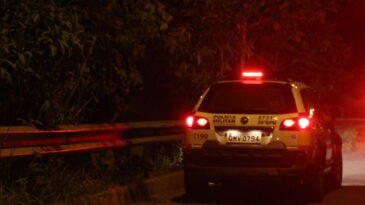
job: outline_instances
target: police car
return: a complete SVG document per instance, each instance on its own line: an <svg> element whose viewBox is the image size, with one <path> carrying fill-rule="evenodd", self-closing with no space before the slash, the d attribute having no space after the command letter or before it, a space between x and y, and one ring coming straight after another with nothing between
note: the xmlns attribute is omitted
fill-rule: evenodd
<svg viewBox="0 0 365 205"><path fill-rule="evenodd" d="M186 131L184 141L184 154L185 188L187 194L195 196L200 194L207 190L208 186L230 180L244 183L250 180L277 179L294 181L310 201L321 201L327 184L336 189L342 184L342 140L335 130L329 117L314 90L302 83L298 82L263 80L263 72L242 72L242 80L230 81L221 81L214 84L203 93L193 110L192 114L186 117Z"/></svg>

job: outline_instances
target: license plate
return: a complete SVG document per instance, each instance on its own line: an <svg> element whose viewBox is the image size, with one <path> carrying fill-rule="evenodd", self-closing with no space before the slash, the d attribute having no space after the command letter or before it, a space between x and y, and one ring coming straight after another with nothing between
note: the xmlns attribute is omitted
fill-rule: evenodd
<svg viewBox="0 0 365 205"><path fill-rule="evenodd" d="M252 131L244 132L236 130L229 130L224 133L227 143L241 143L256 144L260 144L262 136L264 136L264 133L260 131Z"/></svg>

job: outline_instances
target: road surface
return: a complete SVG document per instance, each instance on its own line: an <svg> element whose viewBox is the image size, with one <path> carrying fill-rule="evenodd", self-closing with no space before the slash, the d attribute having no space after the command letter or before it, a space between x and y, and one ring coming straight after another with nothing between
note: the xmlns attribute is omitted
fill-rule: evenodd
<svg viewBox="0 0 365 205"><path fill-rule="evenodd" d="M193 200L186 197L183 190L178 190L158 196L154 196L151 200L143 202L136 203L136 205L157 205L161 204L182 205L212 205L217 204L221 205L228 204L257 205L302 205L307 204L298 200L300 198L293 189L282 190L282 186L277 186L268 188L260 186L254 187L250 190L245 190L238 187L219 188L211 191L210 195L206 196L201 199L197 199ZM328 192L321 203L310 203L310 205L365 205L365 149L359 149L359 151L344 153L344 167L343 184L340 189Z"/></svg>

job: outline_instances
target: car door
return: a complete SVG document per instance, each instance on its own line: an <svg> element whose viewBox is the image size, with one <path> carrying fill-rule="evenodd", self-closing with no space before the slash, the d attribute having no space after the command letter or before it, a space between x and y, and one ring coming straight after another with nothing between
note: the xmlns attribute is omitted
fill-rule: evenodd
<svg viewBox="0 0 365 205"><path fill-rule="evenodd" d="M333 163L334 153L335 152L334 148L336 144L335 140L335 131L332 125L331 119L329 115L325 111L325 110L321 104L317 94L316 94L314 90L307 88L309 89L303 89L301 93L303 100L304 105L308 115L313 115L314 123L315 134L317 137L319 142L319 146L321 146L326 167L331 165Z"/></svg>

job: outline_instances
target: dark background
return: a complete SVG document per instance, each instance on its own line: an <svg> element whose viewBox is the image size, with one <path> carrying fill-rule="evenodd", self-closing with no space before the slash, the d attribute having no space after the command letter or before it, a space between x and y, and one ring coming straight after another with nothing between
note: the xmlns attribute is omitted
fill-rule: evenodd
<svg viewBox="0 0 365 205"><path fill-rule="evenodd" d="M267 76L274 79L288 79L302 81L317 89L325 105L336 117L356 118L365 117L364 94L363 88L365 39L364 2L360 0L274 0L270 1L262 0L249 1L231 0L224 1L174 0L66 0L62 1L1 0L0 7L0 90L2 97L0 104L0 125L28 125L51 126L58 124L68 124L181 119L189 112L204 89L217 80L236 78L242 69L252 66L262 68Z"/></svg>

